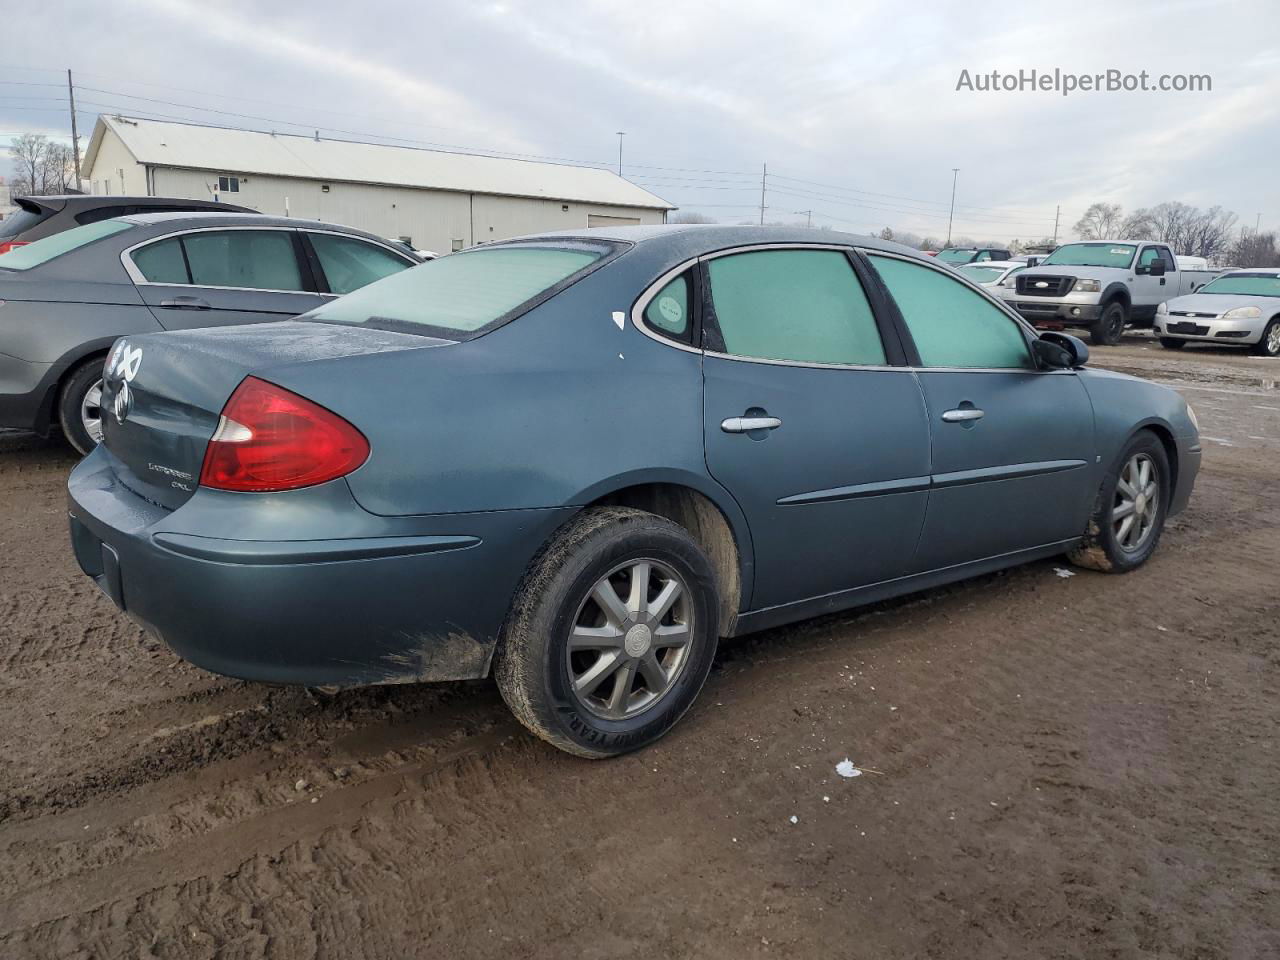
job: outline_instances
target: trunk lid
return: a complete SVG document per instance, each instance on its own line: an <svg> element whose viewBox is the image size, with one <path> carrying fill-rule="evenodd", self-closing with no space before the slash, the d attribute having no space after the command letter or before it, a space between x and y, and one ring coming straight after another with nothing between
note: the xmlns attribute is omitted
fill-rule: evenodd
<svg viewBox="0 0 1280 960"><path fill-rule="evenodd" d="M239 384L250 374L271 382L272 368L344 357L437 346L451 342L416 335L324 323L291 321L275 323L130 336L118 341L108 360L102 400L103 443L121 483L145 499L174 510L194 494L208 442L217 427L224 404Z"/></svg>

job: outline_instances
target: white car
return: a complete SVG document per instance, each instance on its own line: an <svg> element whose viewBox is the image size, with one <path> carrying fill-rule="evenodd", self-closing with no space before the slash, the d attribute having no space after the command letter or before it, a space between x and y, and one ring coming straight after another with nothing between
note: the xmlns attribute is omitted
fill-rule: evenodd
<svg viewBox="0 0 1280 960"><path fill-rule="evenodd" d="M1216 344L1250 346L1259 356L1280 357L1280 268L1232 270L1201 286L1192 294L1172 299L1158 306L1153 327L1163 347L1180 350L1188 342L1212 342Z"/></svg>
<svg viewBox="0 0 1280 960"><path fill-rule="evenodd" d="M1004 260L1002 261L987 261L964 264L954 268L962 275L974 283L987 288L1005 287L1007 279L1018 271L1028 267L1027 263L1014 260ZM997 292L992 288L992 294Z"/></svg>

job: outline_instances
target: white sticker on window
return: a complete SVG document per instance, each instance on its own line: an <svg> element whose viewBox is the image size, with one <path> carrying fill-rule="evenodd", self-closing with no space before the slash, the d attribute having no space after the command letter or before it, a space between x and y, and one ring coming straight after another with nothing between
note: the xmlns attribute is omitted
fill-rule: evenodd
<svg viewBox="0 0 1280 960"><path fill-rule="evenodd" d="M658 309L664 320L673 327L681 325L683 319L683 307L674 297L664 296L658 299Z"/></svg>
<svg viewBox="0 0 1280 960"><path fill-rule="evenodd" d="M1131 251L1127 248L1112 248L1109 252L1113 255L1117 255L1122 256L1129 254Z"/></svg>

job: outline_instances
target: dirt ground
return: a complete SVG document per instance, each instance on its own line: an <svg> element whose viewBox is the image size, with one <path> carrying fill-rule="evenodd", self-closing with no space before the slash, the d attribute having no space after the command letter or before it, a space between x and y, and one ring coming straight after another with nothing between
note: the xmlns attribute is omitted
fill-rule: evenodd
<svg viewBox="0 0 1280 960"><path fill-rule="evenodd" d="M1095 348L1094 363L1173 382L1197 408L1205 437L1205 463L1190 509L1171 524L1152 563L1130 576L1058 575L1062 562L1047 561L862 611L759 634L724 646L703 698L665 741L615 762L591 763L561 755L517 728L490 684L383 688L328 697L218 678L188 666L126 621L76 568L66 541L62 483L74 460L61 443L0 435L0 957L459 957L1280 958L1280 364L1215 349L1172 353L1133 338L1117 349ZM845 780L833 768L847 756L868 770Z"/></svg>

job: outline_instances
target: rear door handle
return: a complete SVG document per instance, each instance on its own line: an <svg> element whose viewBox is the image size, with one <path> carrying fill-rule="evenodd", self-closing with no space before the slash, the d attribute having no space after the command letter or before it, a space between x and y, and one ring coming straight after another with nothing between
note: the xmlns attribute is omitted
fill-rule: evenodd
<svg viewBox="0 0 1280 960"><path fill-rule="evenodd" d="M189 296L179 296L172 299L162 300L160 304L161 308L176 309L201 310L207 310L211 309L210 304L206 301L197 297Z"/></svg>
<svg viewBox="0 0 1280 960"><path fill-rule="evenodd" d="M758 416L744 417L740 416L728 418L722 421L721 430L727 433L745 433L758 430L771 430L780 427L782 423L780 418L767 416Z"/></svg>
<svg viewBox="0 0 1280 960"><path fill-rule="evenodd" d="M945 411L942 415L942 421L949 423L959 423L978 420L984 417L984 411L976 408L962 408Z"/></svg>

